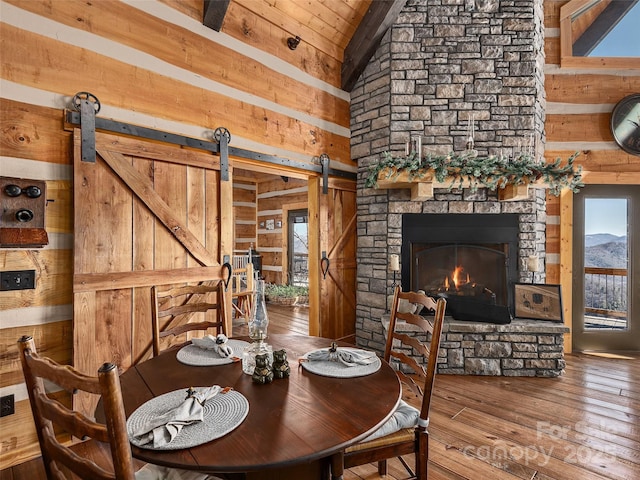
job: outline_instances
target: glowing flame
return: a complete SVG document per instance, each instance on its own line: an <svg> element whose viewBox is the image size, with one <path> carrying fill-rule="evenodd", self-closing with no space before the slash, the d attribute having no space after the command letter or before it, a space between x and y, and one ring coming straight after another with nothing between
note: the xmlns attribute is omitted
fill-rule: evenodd
<svg viewBox="0 0 640 480"><path fill-rule="evenodd" d="M463 270L463 267L459 266L457 266L454 270L451 277L454 284L457 289L460 286L461 282L461 278Z"/></svg>

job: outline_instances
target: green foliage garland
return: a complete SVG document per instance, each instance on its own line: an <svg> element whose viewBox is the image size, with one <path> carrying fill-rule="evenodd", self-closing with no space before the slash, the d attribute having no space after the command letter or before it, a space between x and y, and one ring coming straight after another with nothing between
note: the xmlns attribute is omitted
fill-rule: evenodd
<svg viewBox="0 0 640 480"><path fill-rule="evenodd" d="M495 156L479 157L469 154L428 155L421 160L417 158L416 151L405 157L394 157L388 152L383 152L380 162L370 167L365 186L369 188L376 187L379 173L387 169L388 174L387 178L391 179L403 171L408 171L410 180L418 180L431 172L438 182L444 182L448 177L453 178L449 189L461 188L466 179L474 191L481 186L494 190L510 185L532 184L541 181L548 185L552 194L558 196L563 188L569 188L575 193L584 185L582 181L582 167L573 165L578 153L573 154L563 166L560 157L552 163L542 163L525 154L509 159Z"/></svg>

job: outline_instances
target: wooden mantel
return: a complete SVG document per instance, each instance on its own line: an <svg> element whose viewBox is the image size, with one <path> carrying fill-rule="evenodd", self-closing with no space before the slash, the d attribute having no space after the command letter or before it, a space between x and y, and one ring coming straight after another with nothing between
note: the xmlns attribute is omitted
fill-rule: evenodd
<svg viewBox="0 0 640 480"><path fill-rule="evenodd" d="M389 169L380 171L377 178L377 188L382 189L396 189L407 188L411 190L411 201L423 201L433 199L435 188L449 188L454 180L454 177L448 177L442 182L438 181L432 173L427 173L421 176L412 178L408 171L404 171L389 174ZM520 201L529 199L529 188L545 188L545 184L525 184L515 185L511 184L507 185L503 188L498 189L498 199L502 201ZM468 188L472 186L468 180L463 180L462 185L463 188ZM456 189L460 185L459 180L456 180ZM483 186L479 184L479 189Z"/></svg>

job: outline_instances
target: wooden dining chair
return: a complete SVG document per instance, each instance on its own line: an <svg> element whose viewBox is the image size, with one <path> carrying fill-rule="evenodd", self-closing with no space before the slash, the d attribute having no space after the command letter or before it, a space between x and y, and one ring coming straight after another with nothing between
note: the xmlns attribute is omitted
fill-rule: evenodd
<svg viewBox="0 0 640 480"><path fill-rule="evenodd" d="M341 480L344 469L378 461L379 475L387 475L387 459L398 457L414 479L427 480L429 411L436 371L439 346L446 305L446 300L440 297L436 302L425 294L414 292L402 292L400 287L396 287L392 305L384 355L384 359L396 368L396 372L403 386L421 399L421 408L417 410L402 401L392 418L369 437L332 458L332 479ZM400 320L415 327L416 333L411 335L395 330ZM415 468L414 472L400 456L415 453ZM432 319L420 315L423 308L432 309L435 305L435 314ZM403 419L418 417L415 426L402 427ZM402 300L417 306L418 310L399 308ZM413 355L421 355L425 358L426 366L406 353L413 350ZM421 333L424 338L431 337L428 343L419 339L417 333Z"/></svg>
<svg viewBox="0 0 640 480"><path fill-rule="evenodd" d="M164 348L176 345L175 337L180 337L179 346L190 342L186 332L212 330L212 334L217 335L221 333L226 334L225 319L225 302L224 298L225 286L224 281L212 281L194 285L164 286L152 286L151 291L153 356L157 355L162 351L161 342L166 337L174 337L168 341Z"/></svg>
<svg viewBox="0 0 640 480"><path fill-rule="evenodd" d="M93 377L82 374L70 366L62 366L51 360L37 354L33 337L23 336L18 342L22 366L47 478L60 480L68 478L62 471L69 471L84 479L101 479L134 480L135 471L126 429L126 422L117 367L111 363L104 363L98 371L98 377ZM78 412L72 411L45 391L44 378L70 393L80 390L102 396L106 423L101 425ZM60 442L54 431L54 425L61 428L68 434L79 439L90 437L91 441L79 444L74 448ZM86 457L104 458L104 447L96 442L103 442L110 446L110 455L107 462L95 463Z"/></svg>
<svg viewBox="0 0 640 480"><path fill-rule="evenodd" d="M255 281L253 264L249 262L244 267L234 269L231 279L232 305L236 317L242 317L247 324L250 318L253 298L255 294Z"/></svg>

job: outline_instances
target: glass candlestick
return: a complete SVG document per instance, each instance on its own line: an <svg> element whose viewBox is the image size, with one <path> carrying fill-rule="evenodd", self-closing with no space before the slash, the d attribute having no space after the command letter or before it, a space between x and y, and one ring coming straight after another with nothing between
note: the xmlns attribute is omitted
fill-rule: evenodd
<svg viewBox="0 0 640 480"><path fill-rule="evenodd" d="M248 321L249 336L254 341L264 341L267 337L267 330L269 321L268 316L265 298L265 284L264 280L259 279L255 281L256 289L252 305L252 309L249 322Z"/></svg>
<svg viewBox="0 0 640 480"><path fill-rule="evenodd" d="M242 357L242 369L245 374L252 375L254 372L256 364L256 356L262 354L266 354L269 360L270 366L273 362L273 351L272 346L264 342L263 338L259 338L244 349Z"/></svg>

